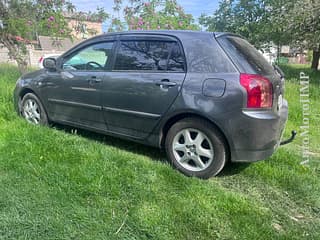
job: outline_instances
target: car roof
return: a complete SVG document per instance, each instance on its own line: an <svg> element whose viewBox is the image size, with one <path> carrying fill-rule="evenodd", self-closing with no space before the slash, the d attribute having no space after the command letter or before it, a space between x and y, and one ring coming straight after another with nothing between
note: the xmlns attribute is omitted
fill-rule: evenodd
<svg viewBox="0 0 320 240"><path fill-rule="evenodd" d="M89 38L77 45L66 51L64 55L66 55L70 52L80 47L93 42L103 40L110 37L112 38L116 38L117 36L134 35L156 35L173 36L182 41L191 37L194 38L201 38L212 37L214 33L212 32L199 31L187 30L129 30L131 31L111 32L110 32L99 35Z"/></svg>
<svg viewBox="0 0 320 240"><path fill-rule="evenodd" d="M114 40L117 36L134 35L160 35L174 37L178 39L183 42L187 42L191 39L197 39L205 41L207 41L207 39L212 38L223 35L227 35L231 33L211 32L205 31L183 30L129 30L131 31L114 32L110 32L95 36L84 41L65 52L64 56L68 54L76 49L80 48L85 45L97 41L105 40L109 38L113 38Z"/></svg>
<svg viewBox="0 0 320 240"><path fill-rule="evenodd" d="M152 34L159 35L163 35L172 36L176 37L180 39L186 38L192 36L197 37L206 36L210 35L211 36L215 34L216 33L203 31L183 30L129 30L131 31L113 32L105 33L92 38L89 40L93 40L100 39L106 37L118 36L125 35L154 35Z"/></svg>
<svg viewBox="0 0 320 240"><path fill-rule="evenodd" d="M105 33L92 38L90 39L94 40L99 39L106 37L118 36L125 35L154 35L152 34L159 35L173 36L176 37L182 40L185 38L193 37L198 38L204 38L209 36L213 36L217 38L224 36L236 36L242 38L244 37L240 36L240 35L228 32L211 32L205 31L185 30L129 30L131 31L111 32Z"/></svg>
<svg viewBox="0 0 320 240"><path fill-rule="evenodd" d="M104 35L114 35L133 34L167 34L171 35L184 34L188 35L188 34L192 35L193 34L212 34L212 32L201 31L187 30L130 30L130 31L112 32L101 34Z"/></svg>

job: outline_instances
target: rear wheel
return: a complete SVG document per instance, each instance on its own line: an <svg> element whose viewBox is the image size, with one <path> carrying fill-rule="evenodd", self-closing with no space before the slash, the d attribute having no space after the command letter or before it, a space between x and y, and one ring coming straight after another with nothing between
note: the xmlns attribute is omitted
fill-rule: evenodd
<svg viewBox="0 0 320 240"><path fill-rule="evenodd" d="M227 160L227 147L224 139L220 132L210 123L202 119L192 118L187 118L175 123L170 129L166 138L165 144L167 155L173 166L183 173L188 176L193 176L201 178L208 178L217 175L223 168Z"/></svg>
<svg viewBox="0 0 320 240"><path fill-rule="evenodd" d="M30 123L38 125L47 125L48 123L48 118L43 106L42 105L39 99L32 93L25 94L21 102L21 107L20 111L22 116Z"/></svg>

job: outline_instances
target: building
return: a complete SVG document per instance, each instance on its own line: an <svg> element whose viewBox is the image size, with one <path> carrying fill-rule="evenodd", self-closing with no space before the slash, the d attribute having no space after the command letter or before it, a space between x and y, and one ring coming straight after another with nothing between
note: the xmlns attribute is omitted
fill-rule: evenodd
<svg viewBox="0 0 320 240"><path fill-rule="evenodd" d="M100 21L89 20L90 18L83 13L67 14L66 12L65 17L67 20L70 29L72 29L71 38L60 39L54 38L47 36L39 36L37 41L32 41L32 44L27 46L28 56L29 65L37 67L39 62L40 58L51 54L60 55L69 49L83 40L102 33L102 22ZM8 49L0 45L0 62L15 63L15 61L9 58ZM81 16L81 21L77 20Z"/></svg>
<svg viewBox="0 0 320 240"><path fill-rule="evenodd" d="M66 13L64 14L66 19L67 19L69 28L73 30L72 31L71 33L73 38L78 39L86 39L96 35L102 34L103 33L102 28L102 22L97 20L92 19L84 13L78 13L72 14ZM81 21L77 20L81 18Z"/></svg>

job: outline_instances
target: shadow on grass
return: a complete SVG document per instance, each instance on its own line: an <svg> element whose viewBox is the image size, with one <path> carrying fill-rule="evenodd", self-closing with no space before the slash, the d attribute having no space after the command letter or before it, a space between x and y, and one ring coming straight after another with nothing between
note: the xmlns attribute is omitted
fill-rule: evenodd
<svg viewBox="0 0 320 240"><path fill-rule="evenodd" d="M238 174L251 165L251 163L236 163L228 162L225 166L223 170L216 176L219 177L224 177L236 175Z"/></svg>
<svg viewBox="0 0 320 240"><path fill-rule="evenodd" d="M55 129L63 131L69 134L75 134L79 136L111 146L115 147L122 150L137 154L145 155L155 161L168 162L165 151L154 147L148 146L131 141L118 138L86 130L59 124L55 123L53 126ZM216 177L223 177L230 176L238 174L249 166L250 166L250 163L236 163L228 162L222 171Z"/></svg>
<svg viewBox="0 0 320 240"><path fill-rule="evenodd" d="M165 152L162 150L154 147L148 146L131 141L122 139L107 135L73 127L68 126L55 123L53 126L55 129L63 131L69 134L75 134L79 136L111 146L118 148L122 150L127 151L132 153L144 155L157 161L165 162L167 161Z"/></svg>

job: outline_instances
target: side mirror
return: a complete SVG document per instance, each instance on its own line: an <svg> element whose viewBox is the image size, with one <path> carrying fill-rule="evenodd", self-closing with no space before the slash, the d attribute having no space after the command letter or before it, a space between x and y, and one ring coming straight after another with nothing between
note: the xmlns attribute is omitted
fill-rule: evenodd
<svg viewBox="0 0 320 240"><path fill-rule="evenodd" d="M43 60L43 64L44 68L49 70L54 71L56 70L56 60L57 59L53 58L48 57L50 58L46 58Z"/></svg>

